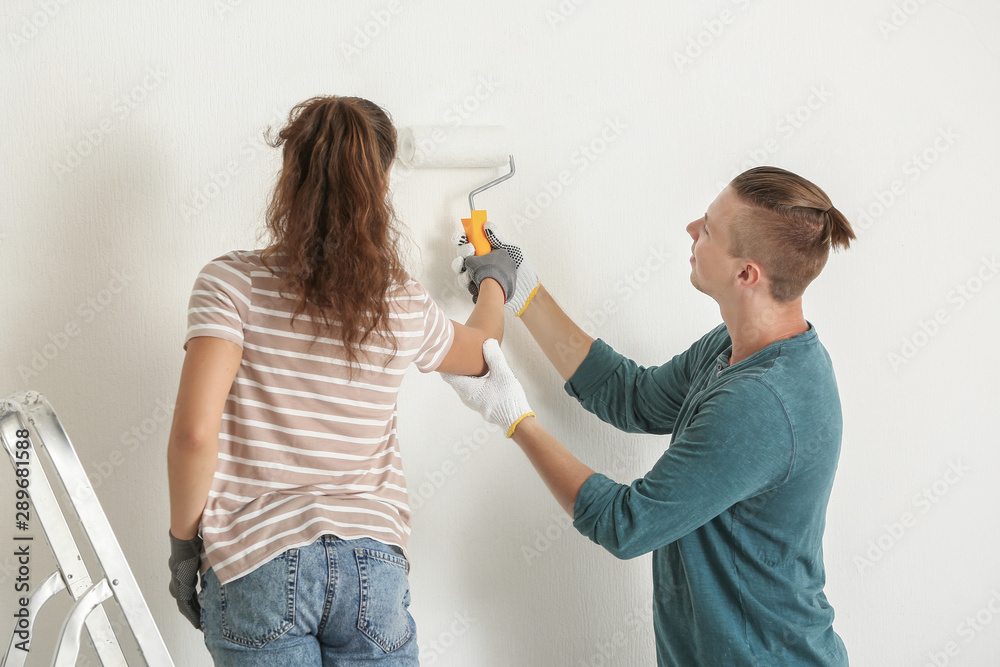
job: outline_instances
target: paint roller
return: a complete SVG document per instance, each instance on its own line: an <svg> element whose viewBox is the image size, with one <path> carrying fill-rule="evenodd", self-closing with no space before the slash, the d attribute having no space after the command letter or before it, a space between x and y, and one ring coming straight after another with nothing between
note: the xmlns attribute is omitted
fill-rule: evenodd
<svg viewBox="0 0 1000 667"><path fill-rule="evenodd" d="M398 147L398 156L402 163L412 168L475 168L509 166L510 172L470 192L469 199L471 217L461 219L466 235L478 255L487 254L491 248L483 230L487 217L486 209L476 209L473 199L476 195L514 176L515 168L508 137L502 126L457 127L420 126L404 128L399 132Z"/></svg>

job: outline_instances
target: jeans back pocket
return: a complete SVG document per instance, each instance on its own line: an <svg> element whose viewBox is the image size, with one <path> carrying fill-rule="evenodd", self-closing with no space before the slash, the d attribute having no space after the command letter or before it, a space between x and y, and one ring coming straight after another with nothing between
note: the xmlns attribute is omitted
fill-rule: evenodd
<svg viewBox="0 0 1000 667"><path fill-rule="evenodd" d="M295 602L298 556L298 549L290 549L274 558L250 573L220 587L220 603L222 636L232 642L253 648L260 648L292 629L295 622Z"/></svg>
<svg viewBox="0 0 1000 667"><path fill-rule="evenodd" d="M407 574L407 561L400 556L368 548L356 548L355 553L360 581L360 597L358 621L358 629L386 652L392 652L404 645L411 638L411 617L408 611L410 596Z"/></svg>

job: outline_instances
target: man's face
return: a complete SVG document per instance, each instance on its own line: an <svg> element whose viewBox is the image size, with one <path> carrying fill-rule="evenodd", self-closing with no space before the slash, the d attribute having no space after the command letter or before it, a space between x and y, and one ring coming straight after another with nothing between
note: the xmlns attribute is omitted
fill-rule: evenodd
<svg viewBox="0 0 1000 667"><path fill-rule="evenodd" d="M711 296L717 300L732 288L734 279L740 272L741 262L729 254L729 230L737 216L745 207L728 185L711 204L703 217L688 224L686 230L693 240L691 263L691 281L695 288Z"/></svg>

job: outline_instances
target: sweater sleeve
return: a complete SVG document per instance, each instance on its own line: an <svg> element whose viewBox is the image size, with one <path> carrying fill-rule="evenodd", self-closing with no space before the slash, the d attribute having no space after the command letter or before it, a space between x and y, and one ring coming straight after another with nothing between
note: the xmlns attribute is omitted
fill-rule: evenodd
<svg viewBox="0 0 1000 667"><path fill-rule="evenodd" d="M685 536L737 503L775 488L787 479L795 454L794 435L780 399L765 383L752 377L735 380L721 387L701 405L695 417L646 475L629 485L618 484L598 472L588 478L579 492L574 509L574 527L617 557L627 559L649 552Z"/></svg>
<svg viewBox="0 0 1000 667"><path fill-rule="evenodd" d="M584 361L565 385L566 392L578 399L584 408L620 430L636 433L664 434L672 432L679 411L691 383L691 358L694 354L693 347L660 366L642 367L617 352L601 339L596 339Z"/></svg>

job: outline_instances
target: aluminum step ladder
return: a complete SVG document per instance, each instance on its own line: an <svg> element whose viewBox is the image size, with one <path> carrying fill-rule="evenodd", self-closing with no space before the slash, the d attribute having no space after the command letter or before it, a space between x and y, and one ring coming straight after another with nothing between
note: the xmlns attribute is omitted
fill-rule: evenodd
<svg viewBox="0 0 1000 667"><path fill-rule="evenodd" d="M75 602L63 625L51 664L55 667L71 667L76 664L84 624L103 666L127 667L128 663L102 603L112 598L118 605L147 665L151 667L173 667L173 663L114 533L67 435L49 402L36 391L16 393L0 403L0 435L15 472L17 503L22 503L25 495L30 496L30 505L16 504L15 526L23 530L40 521L59 568L35 587L23 607L24 598L16 600L15 624L10 643L3 658L2 667L22 667L30 651L34 654L45 648L30 644L35 619L44 603L65 589ZM67 516L78 521L81 531L89 542L101 571L96 582L88 571L67 521ZM29 559L37 544L30 535L13 535L14 550ZM44 469L50 469L64 492L61 503Z"/></svg>

